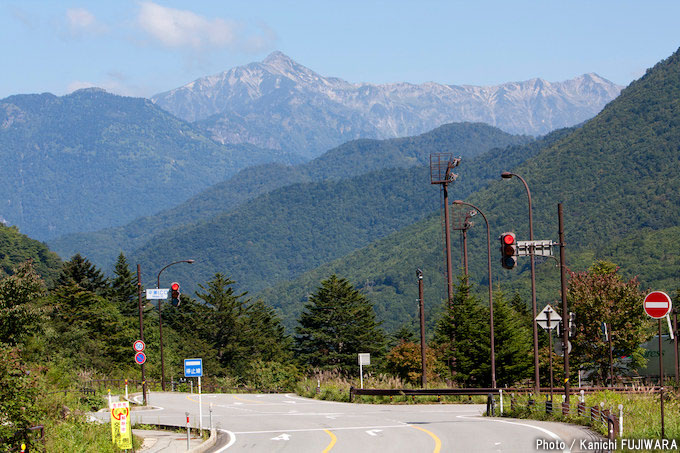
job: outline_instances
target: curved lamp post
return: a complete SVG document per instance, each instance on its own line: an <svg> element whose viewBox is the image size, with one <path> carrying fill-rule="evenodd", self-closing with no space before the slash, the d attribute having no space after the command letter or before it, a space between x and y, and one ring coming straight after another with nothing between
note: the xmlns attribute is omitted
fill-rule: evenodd
<svg viewBox="0 0 680 453"><path fill-rule="evenodd" d="M489 299L490 321L490 337L491 359L491 372L492 388L496 388L495 350L494 330L493 311L492 286L491 261L490 236L489 223L484 213L478 208L472 204L460 200L456 200L452 203L455 205L464 205L475 209L483 218L486 224L487 238L488 270L488 283Z"/></svg>
<svg viewBox="0 0 680 453"><path fill-rule="evenodd" d="M538 347L538 333L536 320L537 314L536 292L535 279L535 259L533 247L530 250L531 279L532 301L532 306L533 322L532 320L533 334L534 362L535 372L535 389L536 393L540 393L540 377L539 370ZM532 203L531 194L528 186L525 180L517 174L505 171L500 174L503 179L509 179L516 176L523 184L526 190L528 198L529 224L529 239L533 242L533 230Z"/></svg>
<svg viewBox="0 0 680 453"><path fill-rule="evenodd" d="M163 391L165 391L164 359L163 344L162 326L161 303L161 299L158 299L159 328L160 347L161 363L161 386ZM182 260L171 263L165 266L158 272L157 279L157 289L160 288L160 277L162 272L169 267L179 263L183 263L194 264L193 258L188 260Z"/></svg>

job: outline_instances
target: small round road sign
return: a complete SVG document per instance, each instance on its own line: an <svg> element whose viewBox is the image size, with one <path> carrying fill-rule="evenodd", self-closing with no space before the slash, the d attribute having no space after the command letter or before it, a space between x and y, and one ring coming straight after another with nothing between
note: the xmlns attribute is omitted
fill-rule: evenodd
<svg viewBox="0 0 680 453"><path fill-rule="evenodd" d="M672 307L671 298L665 293L661 291L653 291L646 296L643 303L644 309L647 315L655 319L660 319L666 316L670 312Z"/></svg>
<svg viewBox="0 0 680 453"><path fill-rule="evenodd" d="M136 352L140 352L144 351L145 347L145 343L143 341L139 340L138 340L133 343L133 348Z"/></svg>
<svg viewBox="0 0 680 453"><path fill-rule="evenodd" d="M136 363L140 365L145 363L146 359L146 355L142 352L137 352L139 353L136 353L134 358Z"/></svg>

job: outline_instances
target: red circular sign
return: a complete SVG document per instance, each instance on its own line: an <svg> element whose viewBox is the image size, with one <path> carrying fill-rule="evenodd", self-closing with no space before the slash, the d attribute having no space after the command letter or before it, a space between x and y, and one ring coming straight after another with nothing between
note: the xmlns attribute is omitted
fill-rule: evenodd
<svg viewBox="0 0 680 453"><path fill-rule="evenodd" d="M646 296L643 303L644 309L647 315L655 319L659 319L664 317L671 311L672 305L671 298L665 293L661 291L653 291Z"/></svg>
<svg viewBox="0 0 680 453"><path fill-rule="evenodd" d="M138 340L133 343L133 348L136 352L140 352L144 351L145 347L145 343L141 340Z"/></svg>
<svg viewBox="0 0 680 453"><path fill-rule="evenodd" d="M136 363L140 365L145 363L146 359L146 355L142 352L137 352L139 353L136 353L134 358Z"/></svg>

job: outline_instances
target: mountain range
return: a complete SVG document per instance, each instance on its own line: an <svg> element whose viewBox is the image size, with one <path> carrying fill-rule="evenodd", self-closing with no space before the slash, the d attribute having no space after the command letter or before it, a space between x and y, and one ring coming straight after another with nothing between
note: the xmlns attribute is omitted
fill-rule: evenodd
<svg viewBox="0 0 680 453"><path fill-rule="evenodd" d="M74 233L49 241L50 246L65 258L79 251L102 267L109 268L121 251L136 258L142 250L153 250L157 258L182 253L212 257L207 261L198 259L192 270L200 279L208 278L215 267L233 270L243 289L260 289L265 282L259 276L265 266L288 268L285 259L316 251L300 268L323 262L326 258L370 242L436 208L438 197L429 197L423 203L421 195L433 191L422 168L428 164L430 154L446 150L467 161L494 149L529 142L529 137L512 135L485 124L457 123L443 126L419 136L386 140L357 140L342 145L307 163L298 165L268 164L244 169L228 180L213 186L175 207L135 221L123 226L90 233ZM325 253L320 253L312 240L303 240L302 230L310 228L321 232L329 228L339 228L339 240L327 245ZM272 242L270 236L297 230L296 237ZM375 202L381 193L388 211L382 212ZM160 251L158 244L162 242L178 245ZM280 270L281 278L300 272ZM235 256L241 256L246 263L235 265ZM285 243L290 249L273 253ZM522 151L512 158L522 160ZM306 219L307 227L300 226L301 219ZM210 244L224 243L221 249ZM253 252L263 258L256 261ZM278 256L267 258L267 252ZM245 247L249 243L258 245Z"/></svg>
<svg viewBox="0 0 680 453"><path fill-rule="evenodd" d="M598 115L581 126L567 131L551 143L547 142L529 158L515 166L510 162L496 173L496 181L470 193L468 201L479 207L487 216L494 242L505 231L515 231L519 240L528 240L527 195L521 181L500 179L500 171L509 170L525 178L533 196L534 238L557 241L557 203L563 204L567 268L574 271L586 270L597 259L609 260L621 266L620 275L625 278L639 277L641 289L663 290L671 294L679 289L680 256L677 252L677 236L680 229L680 94L680 50L647 71L643 77L630 85ZM428 313L435 313L447 295L443 262L440 215L435 214L352 253L303 274L291 281L279 283L258 295L279 310L289 327L293 326L301 308L321 280L334 273L347 278L369 295L380 317L392 330L404 323L417 326L417 308L413 302L418 296L414 269L421 268L424 273ZM488 283L486 233L484 224L477 216L468 234L471 277L482 296ZM529 301L528 260L522 259L515 270L501 269L498 248L492 243L492 268L494 287L510 295L517 292ZM541 306L559 298L559 269L551 259L537 266L538 301ZM461 173L456 183L456 190L475 182ZM461 246L453 235L455 263L460 263Z"/></svg>
<svg viewBox="0 0 680 453"><path fill-rule="evenodd" d="M449 122L483 122L514 134L542 135L552 130L581 123L598 113L604 105L616 97L622 88L593 73L560 82L549 82L538 78L492 86L448 85L431 82L418 85L407 83L382 84L352 83L333 77L325 77L298 63L280 52L274 52L262 61L235 68L215 75L198 79L181 87L152 96L153 102L170 112L207 130L212 138L222 143L249 143L261 147L286 150L308 157L314 157L339 144L359 138L389 138L417 135Z"/></svg>
<svg viewBox="0 0 680 453"><path fill-rule="evenodd" d="M84 89L62 97L49 94L16 95L0 100L0 222L18 226L23 233L43 241L71 232L92 231L121 224L175 205L215 183L222 181L248 166L271 161L300 162L300 158L281 151L261 149L251 145L223 145L210 140L196 126L175 117L145 99L117 96L98 89Z"/></svg>

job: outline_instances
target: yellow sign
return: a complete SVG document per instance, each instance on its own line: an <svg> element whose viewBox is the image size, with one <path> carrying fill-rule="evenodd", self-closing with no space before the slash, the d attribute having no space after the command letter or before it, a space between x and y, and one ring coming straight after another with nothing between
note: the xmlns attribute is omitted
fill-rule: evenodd
<svg viewBox="0 0 680 453"><path fill-rule="evenodd" d="M132 436L130 418L130 413L129 402L125 401L126 402L112 402L110 408L110 415L112 435L112 442L117 445L121 449L132 449Z"/></svg>

